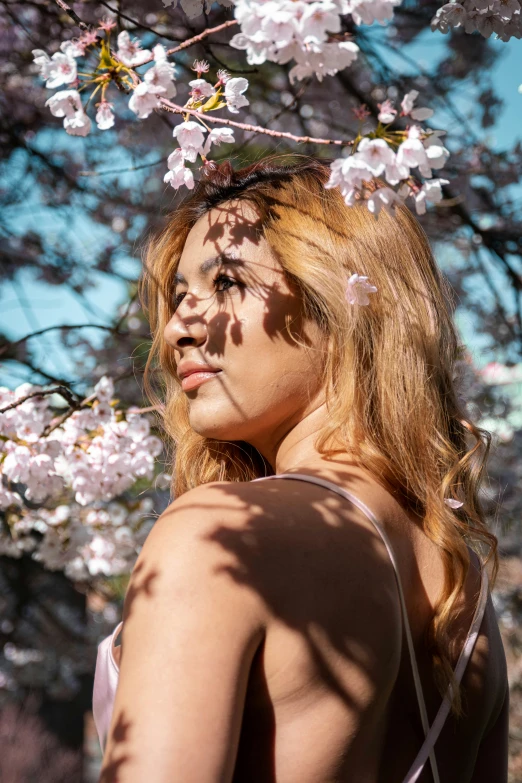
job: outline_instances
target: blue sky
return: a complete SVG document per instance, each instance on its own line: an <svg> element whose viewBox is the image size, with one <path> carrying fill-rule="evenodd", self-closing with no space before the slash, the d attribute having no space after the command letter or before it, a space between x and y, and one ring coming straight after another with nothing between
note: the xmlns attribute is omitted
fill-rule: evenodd
<svg viewBox="0 0 522 783"><path fill-rule="evenodd" d="M127 300L127 288L125 284L101 274L94 278L95 286L87 295L90 311L82 310L77 299L66 289L35 281L29 270L20 275L15 283L6 282L0 290L0 330L13 339L17 339L36 329L62 324L89 323L109 324L117 307ZM514 39L507 43L491 39L491 44L501 52L492 74L494 88L504 102L496 124L486 132L489 143L498 150L511 147L517 139L521 141L522 95L517 89L522 80L522 41ZM437 64L446 53L445 37L428 29L413 43L402 48L399 55L386 46L386 29L375 26L367 30L375 41L380 41L381 51L387 61L397 72L407 74L411 72L411 67L401 54L415 61L429 74L436 73ZM38 345L35 362L52 374L68 375L73 369L67 352L60 346L53 332L34 339L33 346ZM494 350L478 340L472 314L460 312L456 318L464 340L470 347L476 364L481 365L496 358ZM74 233L85 254L93 254L102 247L105 240L102 229L89 224L78 215ZM27 379L23 372L14 372L14 363L9 363L1 369L1 384L13 387ZM470 99L464 81L455 95L454 101L460 111L465 113ZM38 204L25 204L26 210L17 219L29 225L39 218ZM121 260L123 273L132 278L139 269L139 260L130 258ZM49 215L49 210L43 210L50 232L57 231L53 221L59 221L61 217ZM431 124L435 127L445 128L449 118L435 115ZM87 330L95 345L104 336L100 330ZM83 139L73 139L74 144L82 145ZM445 262L443 258L439 258L442 268ZM31 302L32 315L27 306Z"/></svg>

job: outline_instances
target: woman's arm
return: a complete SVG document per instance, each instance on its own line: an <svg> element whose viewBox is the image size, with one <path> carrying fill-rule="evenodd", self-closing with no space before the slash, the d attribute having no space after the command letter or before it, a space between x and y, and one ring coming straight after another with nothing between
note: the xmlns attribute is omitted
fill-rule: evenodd
<svg viewBox="0 0 522 783"><path fill-rule="evenodd" d="M104 755L100 783L171 783L177 780L187 783L225 783L232 780L251 660L264 635L264 605L253 586L238 581L238 555L225 542L240 539L248 523L248 508L236 498L229 482L212 482L185 493L163 513L148 536L134 568L125 598L119 680L112 719Z"/></svg>

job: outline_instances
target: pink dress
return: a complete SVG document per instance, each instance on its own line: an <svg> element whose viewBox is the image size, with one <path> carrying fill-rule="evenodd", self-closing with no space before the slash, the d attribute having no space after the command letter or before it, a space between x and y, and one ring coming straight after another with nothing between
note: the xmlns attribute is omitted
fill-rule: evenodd
<svg viewBox="0 0 522 783"><path fill-rule="evenodd" d="M431 727L429 724L406 608L403 591L396 560L391 544L385 531L368 507L357 497L333 483L324 479L303 474L293 473L269 476L253 480L259 481L277 478L283 478L307 481L328 488L349 500L364 513L373 524L383 540L394 568L397 583L414 681L425 738L423 743L406 776L403 783L416 783L428 759L430 760L434 783L441 783L433 748L450 711L450 685ZM93 716L102 749L104 748L111 719L119 672L114 656L113 643L122 625L121 621L110 635L99 644L94 680L93 701ZM471 625L454 671L457 682L460 683L478 636L486 605L488 594L488 581L486 570L482 567L480 593Z"/></svg>

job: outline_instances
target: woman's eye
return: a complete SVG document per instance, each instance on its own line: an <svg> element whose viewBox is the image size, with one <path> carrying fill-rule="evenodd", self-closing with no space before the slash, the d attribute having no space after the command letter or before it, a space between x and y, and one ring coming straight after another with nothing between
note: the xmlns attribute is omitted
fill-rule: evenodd
<svg viewBox="0 0 522 783"><path fill-rule="evenodd" d="M220 273L214 278L213 283L218 293L224 293L229 290L233 286L238 286L240 285L239 281L234 280L223 273ZM178 307L185 296L187 292L181 292L174 297L173 306L174 313ZM226 287L223 289L216 287L221 284L225 284Z"/></svg>
<svg viewBox="0 0 522 783"><path fill-rule="evenodd" d="M220 274L218 274L214 280L214 285L216 286L220 283L230 283L231 285L223 290L229 290L229 288L234 285L237 285L237 281L236 281L221 272ZM223 293L224 291L218 289L218 293Z"/></svg>

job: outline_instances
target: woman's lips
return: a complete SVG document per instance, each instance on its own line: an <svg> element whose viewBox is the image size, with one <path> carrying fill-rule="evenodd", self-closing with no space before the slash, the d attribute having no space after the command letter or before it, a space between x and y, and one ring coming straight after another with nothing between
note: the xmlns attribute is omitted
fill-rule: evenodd
<svg viewBox="0 0 522 783"><path fill-rule="evenodd" d="M219 370L213 371L195 372L190 374L182 379L181 383L181 387L183 391L188 391L198 387L201 384L217 375L221 371Z"/></svg>

